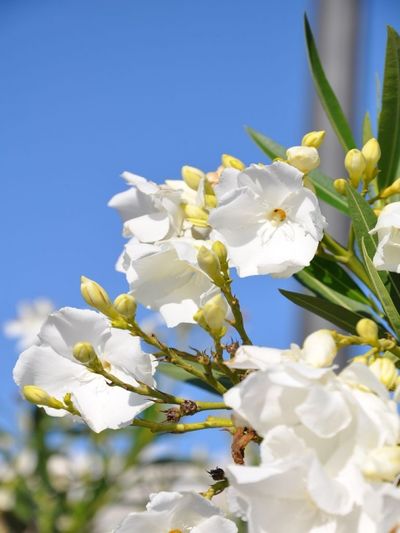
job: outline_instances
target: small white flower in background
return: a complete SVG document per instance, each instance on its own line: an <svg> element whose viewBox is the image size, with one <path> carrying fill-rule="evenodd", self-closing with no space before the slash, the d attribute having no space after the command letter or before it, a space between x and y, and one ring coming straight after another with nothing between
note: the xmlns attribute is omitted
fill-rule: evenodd
<svg viewBox="0 0 400 533"><path fill-rule="evenodd" d="M378 218L376 226L370 233L378 235L378 245L377 250L373 259L373 263L377 270L383 270L400 273L400 202L394 202L385 206Z"/></svg>
<svg viewBox="0 0 400 533"><path fill-rule="evenodd" d="M284 426L277 426L268 433L261 445L261 465L255 466L230 465L225 470L232 490L237 493L235 500L241 511L247 516L249 533L382 533L386 533L397 524L400 518L400 491L392 484L372 484L365 481L359 471L353 467L345 468L335 477L330 476L329 467L323 467L312 447L308 448L294 430Z"/></svg>
<svg viewBox="0 0 400 533"><path fill-rule="evenodd" d="M131 188L114 196L109 202L109 206L117 209L124 223L123 234L127 237L135 237L142 242L150 243L179 235L182 229L183 219L183 211L181 206L184 183L180 182L182 188L176 189L167 184L160 185L125 171L122 175Z"/></svg>
<svg viewBox="0 0 400 533"><path fill-rule="evenodd" d="M73 350L76 343L87 342L93 346L100 360L110 373L128 384L137 385L139 381L150 386L154 385L153 375L155 371L155 365L152 356L142 351L140 339L132 336L126 331L111 328L104 316L94 311L69 308L64 308L50 315L40 331L37 344L30 347L20 355L13 372L15 382L21 388L32 385L42 389L55 398L62 400L65 394L70 393L73 404L80 413L83 419L93 431L99 432L107 428L115 429L128 425L134 417L153 403L144 397L117 387L110 387L102 376L92 372L73 357ZM47 413L53 416L64 416L67 411L44 407Z"/></svg>
<svg viewBox="0 0 400 533"><path fill-rule="evenodd" d="M48 316L54 309L53 303L49 300L44 298L34 300L31 302L22 302L17 307L17 318L13 320L8 321L3 325L4 333L7 337L13 338L17 338L17 346L19 350L23 350L34 344L41 327Z"/></svg>
<svg viewBox="0 0 400 533"><path fill-rule="evenodd" d="M277 277L287 277L297 272L309 264L315 254L326 223L321 213L316 196L302 184L303 174L294 167L282 162L276 162L269 166L253 165L241 171L230 168L223 172L219 183L215 188L218 201L218 206L210 212L209 222L213 229L211 237L216 240L221 240L226 244L232 265L236 267L240 277L262 274L271 274Z"/></svg>
<svg viewBox="0 0 400 533"><path fill-rule="evenodd" d="M115 529L115 533L149 532L154 533L178 532L183 533L237 533L237 526L230 520L223 517L219 509L206 499L194 493L161 492L151 495L146 511L130 513L120 525Z"/></svg>
<svg viewBox="0 0 400 533"><path fill-rule="evenodd" d="M182 238L183 239L173 239L152 245L139 243L131 241L125 246L125 250L119 263L118 268L125 273L132 293L137 301L146 307L160 312L168 327L174 327L181 323L195 323L193 316L199 308L218 291L209 278L198 266L196 241Z"/></svg>

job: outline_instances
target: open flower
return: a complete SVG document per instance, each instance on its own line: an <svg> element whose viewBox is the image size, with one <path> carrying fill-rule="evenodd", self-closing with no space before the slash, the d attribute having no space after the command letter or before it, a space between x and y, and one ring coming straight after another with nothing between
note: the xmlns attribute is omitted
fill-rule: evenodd
<svg viewBox="0 0 400 533"><path fill-rule="evenodd" d="M113 196L109 202L109 206L117 209L124 223L123 234L127 237L136 237L139 241L149 243L176 236L181 232L183 222L182 195L185 184L179 181L181 188L174 188L167 184L160 185L128 172L124 172L122 176L132 188Z"/></svg>
<svg viewBox="0 0 400 533"><path fill-rule="evenodd" d="M378 218L376 226L370 233L373 234L378 234L378 246L373 261L374 265L377 270L385 270L393 272L400 273L400 202L394 202L385 206Z"/></svg>
<svg viewBox="0 0 400 533"><path fill-rule="evenodd" d="M281 351L248 346L239 348L232 365L241 368L260 369L251 373L239 384L230 389L224 396L225 401L233 410L262 436L266 436L270 430L282 424L290 428L310 446L321 460L336 469L344 467L346 463L355 463L361 468L371 450L385 446L394 446L400 441L400 420L396 410L396 404L391 400L385 388L365 365L354 363L337 375L333 372L332 368L318 368L311 366L302 360L292 360L297 351Z"/></svg>
<svg viewBox="0 0 400 533"><path fill-rule="evenodd" d="M194 493L161 492L151 495L146 511L130 513L120 525L115 529L115 533L149 532L154 533L176 532L185 533L237 533L237 528L234 522L223 517L219 509L206 499Z"/></svg>
<svg viewBox="0 0 400 533"><path fill-rule="evenodd" d="M197 261L197 249L195 245L196 241L182 238L183 239L173 239L152 245L138 243L133 241L127 244L119 265L120 270L125 272L133 295L138 302L150 309L159 311L163 317L168 327L174 327L181 323L195 323L193 317L196 312L204 303L218 292L208 276L200 268Z"/></svg>
<svg viewBox="0 0 400 533"><path fill-rule="evenodd" d="M213 229L212 238L221 240L227 245L231 261L241 277L260 274L271 274L277 277L287 277L307 266L315 255L318 244L322 237L325 224L325 220L321 213L316 196L302 184L303 174L295 168L285 163L276 162L269 166L253 165L242 171L231 169L223 172L219 184L215 188L219 205L210 213L209 222Z"/></svg>
<svg viewBox="0 0 400 533"><path fill-rule="evenodd" d="M89 370L87 366L77 361L72 354L76 343L85 342L92 345L102 364L110 374L131 385L138 385L139 381L152 387L155 368L152 356L143 352L139 337L133 337L126 331L112 329L106 319L98 313L90 310L82 310L71 308L64 308L50 315L40 331L38 343L21 354L14 369L14 380L21 388L28 385L39 387L55 398L62 400L66 394L71 394L72 403L92 430L99 432L107 428L115 429L128 425L134 417L152 404L146 397L127 391L122 388L109 385L104 377ZM47 413L53 416L64 416L67 411L44 407Z"/></svg>
<svg viewBox="0 0 400 533"><path fill-rule="evenodd" d="M249 533L322 533L386 533L397 524L400 518L400 492L391 484L372 484L367 482L355 467L344 468L336 477L330 475L328 469L323 466L312 448L305 446L304 440L298 437L293 429L283 426L278 426L269 432L261 445L261 464L255 467L234 465L228 466L225 470L231 486L236 493L236 501L242 504L242 513L247 514Z"/></svg>

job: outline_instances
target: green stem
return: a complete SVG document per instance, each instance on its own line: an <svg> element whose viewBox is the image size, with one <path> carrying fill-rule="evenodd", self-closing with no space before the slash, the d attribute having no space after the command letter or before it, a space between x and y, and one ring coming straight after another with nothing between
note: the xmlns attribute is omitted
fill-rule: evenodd
<svg viewBox="0 0 400 533"><path fill-rule="evenodd" d="M179 405L181 405L188 401L187 399L169 394L158 390L143 383L137 386L131 385L124 382L115 376L104 370L97 372L107 379L114 385L134 393L152 398L158 399L165 403ZM231 409L223 402L192 401L196 404L197 411Z"/></svg>
<svg viewBox="0 0 400 533"><path fill-rule="evenodd" d="M142 419L134 419L130 425L148 428L153 432L159 432L182 433L212 428L229 428L233 427L233 422L229 419L209 417L205 420L200 422L190 423L159 423Z"/></svg>
<svg viewBox="0 0 400 533"><path fill-rule="evenodd" d="M232 324L239 334L242 340L243 344L248 345L252 345L252 342L249 337L245 329L244 323L239 301L232 293L231 288L231 280L226 283L226 285L221 287L221 289L232 311L234 317L234 321Z"/></svg>

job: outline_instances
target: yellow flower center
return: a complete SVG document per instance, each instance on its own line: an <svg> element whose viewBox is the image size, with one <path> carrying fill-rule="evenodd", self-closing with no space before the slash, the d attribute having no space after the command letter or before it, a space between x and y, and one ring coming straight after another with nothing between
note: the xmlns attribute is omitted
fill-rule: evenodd
<svg viewBox="0 0 400 533"><path fill-rule="evenodd" d="M267 218L272 221L279 223L283 222L286 218L287 217L286 213L283 209L279 208L276 208L271 212Z"/></svg>

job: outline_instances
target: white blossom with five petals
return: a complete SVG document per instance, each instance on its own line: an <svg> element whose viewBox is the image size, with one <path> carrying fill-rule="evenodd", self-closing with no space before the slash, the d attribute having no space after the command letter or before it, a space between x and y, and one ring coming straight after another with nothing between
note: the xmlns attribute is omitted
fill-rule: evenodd
<svg viewBox="0 0 400 533"><path fill-rule="evenodd" d="M241 171L230 168L222 173L219 184L215 188L219 205L210 213L209 222L213 228L211 239L220 240L227 245L231 262L237 270L240 277L262 274L271 274L276 277L287 277L299 271L309 264L315 254L326 223L321 213L317 199L313 192L303 186L302 181L303 174L295 168L283 162L276 162L271 165L253 165Z"/></svg>
<svg viewBox="0 0 400 533"><path fill-rule="evenodd" d="M108 384L103 376L92 372L73 357L73 350L75 343L86 342L92 344L100 360L110 374L131 385L138 385L138 381L153 387L154 381L155 364L152 355L143 352L139 338L131 336L129 332L112 328L104 316L94 311L69 308L63 308L49 316L40 331L37 344L29 348L20 355L14 370L14 379L18 386L34 385L42 389L55 398L62 400L65 394L70 393L73 404L80 413L82 418L94 432L99 432L107 428L115 429L129 425L133 418L152 404L146 397ZM44 407L47 413L53 416L64 416L67 411Z"/></svg>

